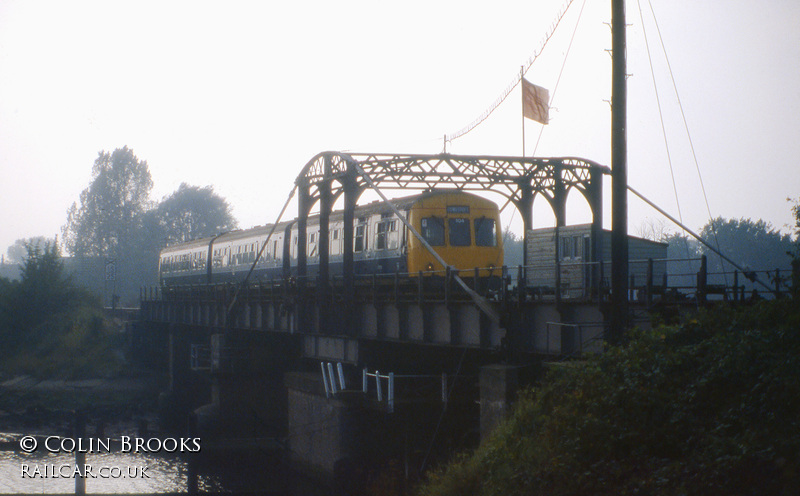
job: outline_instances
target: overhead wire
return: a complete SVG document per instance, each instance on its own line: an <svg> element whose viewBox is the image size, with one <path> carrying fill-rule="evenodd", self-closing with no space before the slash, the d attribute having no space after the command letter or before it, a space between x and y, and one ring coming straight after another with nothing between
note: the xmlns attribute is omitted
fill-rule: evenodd
<svg viewBox="0 0 800 496"><path fill-rule="evenodd" d="M581 6L571 38L563 60L561 68L550 98L549 106L552 107L558 87L566 65L566 62L569 56L586 4L586 0L584 0ZM506 226L503 236L504 245L508 241L510 234L510 227L516 213L516 208L515 208ZM540 131L532 155L535 156L543 134L544 125L540 126ZM501 208L501 213L510 202L510 200ZM525 265L527 261L523 260L523 265Z"/></svg>
<svg viewBox="0 0 800 496"><path fill-rule="evenodd" d="M564 70L566 66L566 63L570 53L586 4L586 0L584 0L581 6L575 26L567 49L563 60L562 65L550 98L549 106L552 107ZM540 129L536 144L532 155L535 156L542 137L545 127L543 124Z"/></svg>
<svg viewBox="0 0 800 496"><path fill-rule="evenodd" d="M705 187L695 149L682 103L666 49L663 38L652 3L648 0L648 2L661 47L665 60L673 87L690 148L700 184L713 236L717 251L721 251L715 223L711 212ZM726 285L727 285L727 275L725 274L723 258L720 256L720 262ZM642 12L640 4L639 6L640 14ZM644 29L644 23L642 27Z"/></svg>
<svg viewBox="0 0 800 496"><path fill-rule="evenodd" d="M684 222L679 198L670 148L665 125L663 112L651 54L648 37L640 1L636 1L638 9L650 72L654 91L656 98L656 102L665 150L669 167L674 196L679 219L681 224ZM691 258L688 243L684 243L687 259Z"/></svg>
<svg viewBox="0 0 800 496"><path fill-rule="evenodd" d="M444 136L445 147L446 149L446 143L451 142L467 134L487 119L505 100L521 81L521 77L517 75L512 82L510 82L498 98L481 114L469 124L457 132ZM521 76L525 75L533 63L541 53L556 30L574 0L566 0L553 22L550 26L549 30L540 43L540 47L531 55L523 66Z"/></svg>

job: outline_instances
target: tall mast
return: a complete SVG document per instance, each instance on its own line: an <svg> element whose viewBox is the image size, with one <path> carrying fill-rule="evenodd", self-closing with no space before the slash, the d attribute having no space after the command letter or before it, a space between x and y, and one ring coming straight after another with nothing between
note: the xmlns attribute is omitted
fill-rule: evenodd
<svg viewBox="0 0 800 496"><path fill-rule="evenodd" d="M612 127L611 132L612 204L611 277L611 326L609 340L613 343L620 340L628 324L628 249L627 208L627 153L626 130L626 29L624 0L612 0L612 15L611 19L612 39Z"/></svg>

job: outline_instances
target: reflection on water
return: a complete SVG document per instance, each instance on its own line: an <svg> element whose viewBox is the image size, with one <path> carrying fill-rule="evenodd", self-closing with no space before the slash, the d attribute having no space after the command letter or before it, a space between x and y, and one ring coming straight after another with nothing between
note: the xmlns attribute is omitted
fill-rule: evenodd
<svg viewBox="0 0 800 496"><path fill-rule="evenodd" d="M316 496L330 494L327 485L296 473L284 459L281 453L251 450L217 453L201 457L198 464L198 488L200 492L260 493L287 496ZM186 492L188 480L188 460L179 454L156 453L93 452L86 454L85 464L91 466L91 475L84 479L86 494L97 493L114 494L137 493L148 494ZM0 451L0 494L19 493L56 493L67 494L75 492L75 479L72 474L76 466L75 453L51 453L40 449L32 453L18 451ZM10 439L0 433L0 440Z"/></svg>
<svg viewBox="0 0 800 496"><path fill-rule="evenodd" d="M177 455L119 453L87 453L85 464L91 467L91 474L85 480L86 493L146 493L185 492L187 488L187 462ZM35 452L30 454L18 452L0 452L0 493L74 493L76 480L71 476L75 466L75 454L60 453L56 454ZM219 476L200 474L199 487L200 491L217 492L226 491Z"/></svg>

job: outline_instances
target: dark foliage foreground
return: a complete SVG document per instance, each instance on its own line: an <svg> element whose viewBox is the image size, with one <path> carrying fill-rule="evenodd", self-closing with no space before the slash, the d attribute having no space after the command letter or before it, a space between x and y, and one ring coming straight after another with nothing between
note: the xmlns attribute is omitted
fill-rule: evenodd
<svg viewBox="0 0 800 496"><path fill-rule="evenodd" d="M680 495L800 495L800 309L796 300L786 299L738 309L724 307L707 310L682 324L634 334L626 344L581 363L555 367L540 386L522 393L514 416L473 454L465 455L433 475L421 493L435 495L614 495L637 494Z"/></svg>

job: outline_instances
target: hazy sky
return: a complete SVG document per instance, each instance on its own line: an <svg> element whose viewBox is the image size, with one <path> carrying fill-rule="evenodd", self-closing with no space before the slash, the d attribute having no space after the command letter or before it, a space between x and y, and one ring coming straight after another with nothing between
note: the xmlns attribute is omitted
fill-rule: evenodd
<svg viewBox="0 0 800 496"><path fill-rule="evenodd" d="M443 136L467 125L495 100L533 54L564 1L558 0L478 2L419 0L389 3L372 1L220 2L184 1L0 1L0 254L18 238L59 235L67 210L91 180L91 167L99 152L127 146L148 163L154 182L154 201L174 192L181 182L212 187L229 201L242 227L273 222L299 171L316 153L327 150L363 152L439 153ZM709 220L697 172L700 168L712 216L761 218L786 231L791 219L787 197L800 197L800 3L796 0L641 1L679 198L676 204L637 2L628 1L629 184L669 211L697 230ZM588 1L558 85L559 75L583 0L576 0L526 78L555 94L550 124L544 128L536 156L579 156L610 166L610 13L610 1ZM447 147L450 153L516 155L521 153L520 97L517 89L483 125ZM649 5L653 5L697 157L695 166ZM631 197L629 215L631 232L658 214ZM569 202L568 220L585 221L586 207L576 194ZM528 120L526 150L531 155L542 127ZM553 225L552 214L536 203L536 225Z"/></svg>

